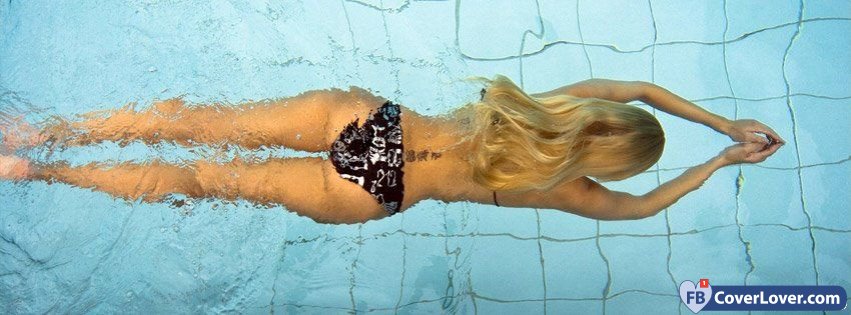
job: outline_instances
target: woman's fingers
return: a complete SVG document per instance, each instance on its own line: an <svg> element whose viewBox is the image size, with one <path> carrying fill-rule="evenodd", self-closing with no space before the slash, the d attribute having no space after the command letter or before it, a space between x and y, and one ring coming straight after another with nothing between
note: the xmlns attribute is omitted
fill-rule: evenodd
<svg viewBox="0 0 851 315"><path fill-rule="evenodd" d="M734 164L741 163L758 163L763 161L776 152L784 143L778 142L767 143L759 142L745 142L733 145L729 147L722 152L724 158Z"/></svg>
<svg viewBox="0 0 851 315"><path fill-rule="evenodd" d="M754 132L747 132L745 138L746 142L751 143L755 143L768 144L769 140L765 138Z"/></svg>
<svg viewBox="0 0 851 315"><path fill-rule="evenodd" d="M765 149L765 143L755 142L756 141L752 142L744 143L743 146L747 153L749 154L753 154L762 151L764 147Z"/></svg>
<svg viewBox="0 0 851 315"><path fill-rule="evenodd" d="M764 161L768 157L774 154L782 145L782 143L778 142L769 145L761 148L757 151L751 151L748 155L746 159L747 161L752 163L756 163Z"/></svg>
<svg viewBox="0 0 851 315"><path fill-rule="evenodd" d="M769 139L771 143L785 143L785 140L784 140L776 135L774 135L766 133L761 133L763 134Z"/></svg>
<svg viewBox="0 0 851 315"><path fill-rule="evenodd" d="M755 153L753 157L755 159L754 163L765 161L768 157L772 155L778 150L781 145L782 144L778 143L770 146L768 149Z"/></svg>
<svg viewBox="0 0 851 315"><path fill-rule="evenodd" d="M754 121L753 126L750 131L764 134L768 137L773 140L772 142L785 142L772 128L758 121Z"/></svg>
<svg viewBox="0 0 851 315"><path fill-rule="evenodd" d="M760 143L752 142L744 142L746 143L741 143L728 147L725 151L726 156L732 161L739 163L746 161L754 154L760 151L760 150L764 145Z"/></svg>
<svg viewBox="0 0 851 315"><path fill-rule="evenodd" d="M746 153L746 157L748 158L767 149L768 145L763 143L755 142L749 142L742 144L742 145Z"/></svg>
<svg viewBox="0 0 851 315"><path fill-rule="evenodd" d="M756 120L750 119L741 119L732 122L731 127L726 133L733 141L740 142L754 142L768 144L775 142L785 143L785 141L771 128Z"/></svg>

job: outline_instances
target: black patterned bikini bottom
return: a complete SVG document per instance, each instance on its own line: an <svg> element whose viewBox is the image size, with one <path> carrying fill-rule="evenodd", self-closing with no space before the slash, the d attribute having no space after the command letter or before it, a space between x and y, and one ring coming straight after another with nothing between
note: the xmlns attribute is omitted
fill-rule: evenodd
<svg viewBox="0 0 851 315"><path fill-rule="evenodd" d="M403 169L404 164L401 121L401 114L399 105L387 101L364 122L363 126L358 127L359 118L350 123L342 130L332 146L330 153L330 159L341 177L359 185L372 195L390 216L400 211L404 194Z"/></svg>

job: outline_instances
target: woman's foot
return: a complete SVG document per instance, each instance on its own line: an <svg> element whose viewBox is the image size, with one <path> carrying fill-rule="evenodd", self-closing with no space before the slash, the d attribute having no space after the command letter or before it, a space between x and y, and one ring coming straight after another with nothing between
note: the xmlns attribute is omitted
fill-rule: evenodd
<svg viewBox="0 0 851 315"><path fill-rule="evenodd" d="M28 160L13 156L0 155L0 179L17 180L26 179L30 174L31 166Z"/></svg>
<svg viewBox="0 0 851 315"><path fill-rule="evenodd" d="M15 120L10 124L6 125L0 124L0 135L2 135L2 139L0 139L0 151L13 152L19 148L30 148L42 144L46 139L46 135L42 134L40 130L26 122L21 118Z"/></svg>

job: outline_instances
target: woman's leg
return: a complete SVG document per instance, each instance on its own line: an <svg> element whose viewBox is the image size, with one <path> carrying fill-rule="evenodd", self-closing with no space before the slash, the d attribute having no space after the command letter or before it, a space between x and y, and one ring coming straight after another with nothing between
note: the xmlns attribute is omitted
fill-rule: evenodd
<svg viewBox="0 0 851 315"><path fill-rule="evenodd" d="M318 222L337 223L355 223L383 217L384 213L375 201L362 188L339 177L329 161L319 158L292 158L270 160L262 163L250 164L239 161L224 164L200 162L192 166L184 167L155 162L147 164L120 164L108 167L94 164L77 167L61 165L36 166L31 168L29 178L67 183L75 186L103 191L115 196L134 200L140 198L151 203L173 193L184 194L191 197L214 197L228 200L243 199L264 204L280 204L297 214L309 217Z"/></svg>
<svg viewBox="0 0 851 315"><path fill-rule="evenodd" d="M86 114L83 120L69 123L56 124L46 130L46 134L52 134L59 138L68 137L64 143L82 145L104 141L115 141L123 143L138 140L148 143L171 141L186 145L201 143L226 143L254 149L263 146L283 146L298 150L311 151L325 151L334 140L328 131L330 113L352 111L352 119L366 108L375 107L380 100L367 91L356 88L345 91L336 89L328 90L310 91L294 97L271 101L248 103L234 106L212 105L186 106L182 100L174 99L155 103L147 109L138 111L128 107L116 110Z"/></svg>
<svg viewBox="0 0 851 315"><path fill-rule="evenodd" d="M9 155L0 155L0 179L17 180L25 180L30 172L30 161L15 156Z"/></svg>

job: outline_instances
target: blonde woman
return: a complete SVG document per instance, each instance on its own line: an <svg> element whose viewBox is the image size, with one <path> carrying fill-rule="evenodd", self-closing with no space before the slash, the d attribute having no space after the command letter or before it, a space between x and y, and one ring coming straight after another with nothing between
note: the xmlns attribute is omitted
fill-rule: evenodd
<svg viewBox="0 0 851 315"><path fill-rule="evenodd" d="M46 180L102 191L121 198L157 201L172 193L198 198L243 199L264 204L281 204L290 210L319 222L350 223L378 219L404 211L421 200L469 201L506 207L551 208L601 220L637 219L652 216L697 188L717 169L734 163L760 163L786 143L771 129L755 120L730 120L711 113L652 83L592 79L538 94L527 94L504 76L488 80L480 101L468 104L443 117L426 117L361 89L312 91L291 98L232 106L187 106L180 100L161 101L142 111L127 109L83 116L74 121L33 132L20 128L3 132L7 149L50 141L68 145L82 145L104 141L157 143L165 140L182 144L225 144L253 148L278 145L305 151L329 151L328 159L318 157L273 159L255 163L238 160L223 164L201 161L185 166L162 163L70 166L63 164L40 165L11 155L0 156L0 177L12 180ZM692 167L678 177L641 196L606 189L592 178L604 181L624 179L645 171L659 160L665 143L663 129L652 114L627 102L642 101L662 111L705 125L738 141L703 164Z"/></svg>

